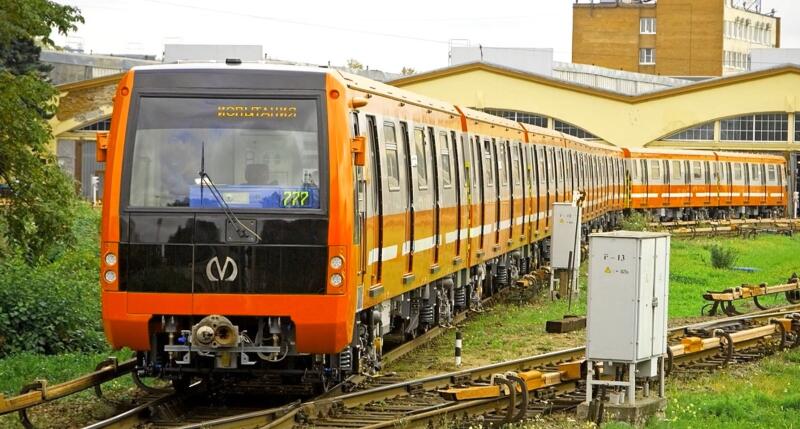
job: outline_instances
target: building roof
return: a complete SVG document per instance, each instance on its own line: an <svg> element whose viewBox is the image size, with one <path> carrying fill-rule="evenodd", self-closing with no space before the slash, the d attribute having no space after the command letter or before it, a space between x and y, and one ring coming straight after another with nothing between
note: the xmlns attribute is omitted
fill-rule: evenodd
<svg viewBox="0 0 800 429"><path fill-rule="evenodd" d="M785 64L757 71L710 79L698 82L687 81L686 85L668 88L635 95L629 95L603 88L598 88L593 86L564 80L485 62L475 62L466 64L442 68L394 80L386 83L399 87L473 71L486 71L510 77L613 100L634 104L672 96L679 94L729 85L781 74L790 73L800 74L800 65L794 64Z"/></svg>

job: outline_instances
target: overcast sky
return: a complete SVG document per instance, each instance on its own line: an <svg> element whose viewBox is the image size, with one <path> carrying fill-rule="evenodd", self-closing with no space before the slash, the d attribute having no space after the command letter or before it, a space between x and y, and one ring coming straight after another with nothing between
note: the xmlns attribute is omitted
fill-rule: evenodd
<svg viewBox="0 0 800 429"><path fill-rule="evenodd" d="M357 0L353 1L297 0L292 1L256 0L56 0L80 8L86 22L67 38L55 37L57 44L82 45L87 52L108 53L162 54L164 43L241 44L261 44L270 58L322 64L342 65L351 57L374 69L396 72L406 65L420 71L447 66L449 42L487 46L553 48L556 61L571 61L572 0L515 0L474 2L446 0ZM763 11L775 8L782 19L782 47L800 48L800 0L763 0Z"/></svg>

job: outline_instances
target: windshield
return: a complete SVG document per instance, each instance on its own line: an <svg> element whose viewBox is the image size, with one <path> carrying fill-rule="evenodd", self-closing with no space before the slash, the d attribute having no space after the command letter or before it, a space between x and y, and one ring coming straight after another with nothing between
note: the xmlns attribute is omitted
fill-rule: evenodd
<svg viewBox="0 0 800 429"><path fill-rule="evenodd" d="M131 207L162 208L167 207L220 208L220 203L209 190L209 183L200 181L201 166L231 208L274 209L319 208L319 148L317 101L312 99L231 99L142 97L140 103L133 153L129 201Z"/></svg>

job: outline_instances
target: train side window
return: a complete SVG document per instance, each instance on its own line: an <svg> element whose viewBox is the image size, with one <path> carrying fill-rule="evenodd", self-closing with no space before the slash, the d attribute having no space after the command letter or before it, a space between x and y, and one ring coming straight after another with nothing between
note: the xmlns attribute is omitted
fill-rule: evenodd
<svg viewBox="0 0 800 429"><path fill-rule="evenodd" d="M556 162L555 167L556 179L556 183L562 184L564 180L564 168L563 162L562 149L555 149L555 158Z"/></svg>
<svg viewBox="0 0 800 429"><path fill-rule="evenodd" d="M475 147L475 151L472 152L474 155L470 165L473 187L474 190L478 185L478 174L483 174L477 171L480 165L482 167L481 160L482 155L480 152L482 151L479 136L475 136L475 141L474 143Z"/></svg>
<svg viewBox="0 0 800 429"><path fill-rule="evenodd" d="M692 176L693 180L701 180L702 178L702 163L699 161L692 161L691 166L692 164Z"/></svg>
<svg viewBox="0 0 800 429"><path fill-rule="evenodd" d="M734 163L734 180L739 181L743 180L743 168L741 163Z"/></svg>
<svg viewBox="0 0 800 429"><path fill-rule="evenodd" d="M490 140L486 139L485 138L483 147L484 153L483 155L485 160L484 165L484 180L487 187L493 187L494 179L492 168L492 157L491 144Z"/></svg>
<svg viewBox="0 0 800 429"><path fill-rule="evenodd" d="M426 148L427 144L424 134L424 130L421 128L414 128L414 138L416 158L416 166L418 178L418 185L419 189L427 189L428 180L427 163L427 152Z"/></svg>
<svg viewBox="0 0 800 429"><path fill-rule="evenodd" d="M546 166L544 156L544 151L542 147L536 147L537 156L538 170L539 181L540 185L545 183L546 171Z"/></svg>
<svg viewBox="0 0 800 429"><path fill-rule="evenodd" d="M675 180L682 180L683 176L682 167L682 162L680 161L671 161L671 178Z"/></svg>
<svg viewBox="0 0 800 429"><path fill-rule="evenodd" d="M399 167L396 131L394 123L389 122L385 123L383 128L387 162L386 168L388 189L391 191L399 191L400 187L399 180Z"/></svg>
<svg viewBox="0 0 800 429"><path fill-rule="evenodd" d="M727 173L726 171L725 164L720 163L719 166L719 180L722 181L726 181L727 177Z"/></svg>
<svg viewBox="0 0 800 429"><path fill-rule="evenodd" d="M520 147L519 143L516 143L511 146L511 157L514 185L521 185L520 164L521 160L519 151Z"/></svg>
<svg viewBox="0 0 800 429"><path fill-rule="evenodd" d="M774 183L776 180L776 170L775 165L771 164L767 166L767 179L770 183Z"/></svg>
<svg viewBox="0 0 800 429"><path fill-rule="evenodd" d="M651 180L658 181L662 180L661 179L661 162L658 160L651 160L650 163L650 172L649 176Z"/></svg>
<svg viewBox="0 0 800 429"><path fill-rule="evenodd" d="M452 182L451 161L448 140L446 132L440 132L441 161L441 165L443 185L445 188L449 188L452 186Z"/></svg>
<svg viewBox="0 0 800 429"><path fill-rule="evenodd" d="M507 165L506 150L506 141L500 141L497 145L497 162L498 174L500 178L501 185L504 187L508 185Z"/></svg>
<svg viewBox="0 0 800 429"><path fill-rule="evenodd" d="M750 164L751 174L751 176L752 180L756 181L760 181L761 180L760 175L760 165L756 164Z"/></svg>

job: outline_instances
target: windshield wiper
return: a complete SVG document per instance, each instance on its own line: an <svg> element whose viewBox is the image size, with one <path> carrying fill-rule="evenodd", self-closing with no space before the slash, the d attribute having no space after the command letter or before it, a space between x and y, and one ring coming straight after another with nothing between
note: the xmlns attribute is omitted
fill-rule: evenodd
<svg viewBox="0 0 800 429"><path fill-rule="evenodd" d="M230 207L205 170L205 159L204 140L201 147L201 164L199 173L200 179L200 187L201 207L203 204L203 184L207 181L209 191L221 207L227 219L235 229L240 238L247 238L248 233L255 237L259 242L262 241L261 236L245 225L233 212Z"/></svg>

